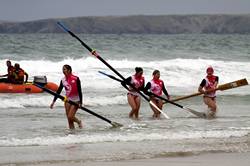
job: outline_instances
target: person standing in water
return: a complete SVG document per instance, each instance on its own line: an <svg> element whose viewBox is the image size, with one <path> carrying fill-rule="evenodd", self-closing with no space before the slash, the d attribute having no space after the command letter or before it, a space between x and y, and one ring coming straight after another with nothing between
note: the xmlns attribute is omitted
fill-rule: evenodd
<svg viewBox="0 0 250 166"><path fill-rule="evenodd" d="M164 83L160 78L160 71L158 70L154 70L153 74L153 79L149 82L146 85L144 92L150 96L150 100L160 109L162 110L163 105L163 101L160 99L152 95L149 95L152 93L159 96L162 96L163 92L164 93L169 101L170 97L165 87ZM150 105L153 112L154 112L152 117L158 119L160 118L161 111L160 113L157 109Z"/></svg>
<svg viewBox="0 0 250 166"><path fill-rule="evenodd" d="M63 70L64 77L62 79L60 83L60 85L57 91L58 94L60 94L64 86L66 93L67 100L70 100L75 102L79 104L78 106L73 105L69 103L66 101L64 104L65 109L69 127L70 129L74 129L75 128L74 123L75 122L78 124L79 128L82 128L82 121L75 117L75 115L79 107L81 107L82 103L82 96L81 83L79 77L76 76L72 74L72 70L71 66L66 64L67 65L64 65L62 70ZM55 96L50 106L50 107L52 110L55 102L56 102L57 98Z"/></svg>
<svg viewBox="0 0 250 166"><path fill-rule="evenodd" d="M143 76L143 69L140 67L136 67L135 70L135 74L132 76L128 77L125 81L127 85L131 85L134 87L129 86L129 91L127 94L127 99L129 104L131 108L131 110L129 114L129 118L133 118L137 120L139 119L139 111L141 102L141 98L138 92L136 92L144 89L145 80ZM123 85L124 87L124 83L122 83Z"/></svg>
<svg viewBox="0 0 250 166"><path fill-rule="evenodd" d="M212 75L214 74L214 70L212 66L209 66L206 71L207 75L202 81L199 86L198 91L204 94L203 99L204 103L208 106L208 118L215 118L217 109L216 100L216 89L218 84L219 78L218 76Z"/></svg>

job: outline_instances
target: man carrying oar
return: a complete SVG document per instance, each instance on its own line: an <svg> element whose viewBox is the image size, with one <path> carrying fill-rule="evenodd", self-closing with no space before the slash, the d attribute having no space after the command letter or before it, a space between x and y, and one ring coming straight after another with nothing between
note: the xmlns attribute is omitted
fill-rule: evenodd
<svg viewBox="0 0 250 166"><path fill-rule="evenodd" d="M210 118L214 118L216 115L217 108L216 101L216 89L218 84L219 78L218 76L213 75L214 71L215 70L211 67L213 66L209 66L206 71L207 75L202 81L198 89L198 91L204 94L203 99L204 103L207 105L209 110L208 109L207 117Z"/></svg>

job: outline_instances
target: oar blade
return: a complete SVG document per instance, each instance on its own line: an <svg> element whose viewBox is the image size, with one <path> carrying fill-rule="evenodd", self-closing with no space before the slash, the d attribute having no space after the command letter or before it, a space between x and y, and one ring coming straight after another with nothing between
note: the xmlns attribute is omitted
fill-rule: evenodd
<svg viewBox="0 0 250 166"><path fill-rule="evenodd" d="M184 109L197 116L197 117L204 118L204 119L207 118L207 115L204 113L196 111L186 107L184 107Z"/></svg>
<svg viewBox="0 0 250 166"><path fill-rule="evenodd" d="M111 125L116 128L122 127L123 125L119 123L115 122L111 122Z"/></svg>
<svg viewBox="0 0 250 166"><path fill-rule="evenodd" d="M242 86L248 85L248 83L246 79L247 78L239 80L224 84L219 86L218 89L222 91L225 90L235 88Z"/></svg>
<svg viewBox="0 0 250 166"><path fill-rule="evenodd" d="M150 100L149 104L150 102L150 106L151 105L155 108L160 112L161 112L166 119L170 119L170 117L160 109Z"/></svg>

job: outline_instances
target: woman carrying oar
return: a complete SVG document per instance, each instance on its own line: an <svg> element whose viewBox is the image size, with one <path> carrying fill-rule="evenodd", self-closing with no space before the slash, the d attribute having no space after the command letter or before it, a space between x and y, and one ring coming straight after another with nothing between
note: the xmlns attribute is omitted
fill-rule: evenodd
<svg viewBox="0 0 250 166"><path fill-rule="evenodd" d="M137 120L139 119L139 112L141 100L141 98L138 92L136 92L144 89L145 80L143 76L143 69L140 67L136 67L135 69L135 73L134 75L127 78L126 81L128 83L132 85L137 89L135 90L134 88L130 87L129 88L129 92L127 94L127 99L129 104L131 108L131 110L129 114L129 118L133 118ZM122 83L123 86L126 86L125 83Z"/></svg>
<svg viewBox="0 0 250 166"><path fill-rule="evenodd" d="M203 99L204 103L208 106L209 110L208 111L208 118L214 118L216 115L217 108L216 101L216 89L218 84L219 78L218 76L213 75L214 71L214 69L210 66L209 66L206 71L207 75L202 81L199 86L198 91L204 94Z"/></svg>
<svg viewBox="0 0 250 166"><path fill-rule="evenodd" d="M74 123L75 122L78 124L79 128L82 128L82 121L75 117L75 115L79 107L81 107L82 103L82 98L81 83L79 77L76 76L72 74L72 70L71 66L66 64L66 65L63 66L63 73L65 77L61 79L60 85L57 91L57 94L60 94L64 86L66 92L66 96L68 100L70 100L79 104L80 105L76 106L65 101L64 108L65 106L66 115L68 120L68 124L70 129L74 129L75 128ZM50 106L51 110L53 108L54 104L57 99L57 97L55 96Z"/></svg>
<svg viewBox="0 0 250 166"><path fill-rule="evenodd" d="M160 109L162 110L163 105L163 101L160 99L152 95L149 94L152 93L159 96L162 96L162 91L166 96L169 101L170 99L170 97L165 87L164 83L160 78L160 71L158 70L154 70L153 74L153 79L149 82L146 85L144 92L150 96L150 100ZM154 112L152 117L158 119L160 118L160 114L162 113L150 105L152 110Z"/></svg>

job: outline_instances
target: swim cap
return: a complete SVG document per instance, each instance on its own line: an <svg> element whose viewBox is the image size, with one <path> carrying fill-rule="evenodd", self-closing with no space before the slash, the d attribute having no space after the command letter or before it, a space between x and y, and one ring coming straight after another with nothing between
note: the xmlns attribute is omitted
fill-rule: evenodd
<svg viewBox="0 0 250 166"><path fill-rule="evenodd" d="M207 74L213 74L214 72L214 70L212 66L209 66L206 71Z"/></svg>

